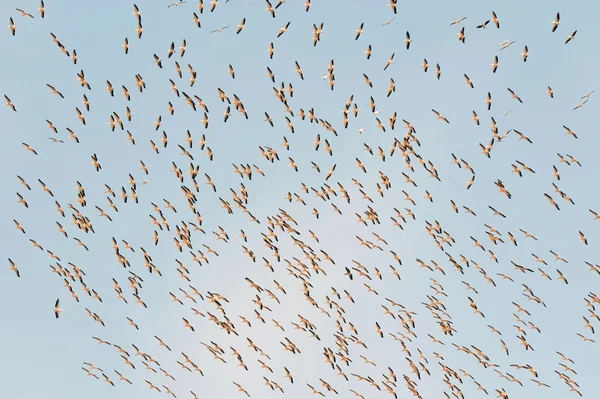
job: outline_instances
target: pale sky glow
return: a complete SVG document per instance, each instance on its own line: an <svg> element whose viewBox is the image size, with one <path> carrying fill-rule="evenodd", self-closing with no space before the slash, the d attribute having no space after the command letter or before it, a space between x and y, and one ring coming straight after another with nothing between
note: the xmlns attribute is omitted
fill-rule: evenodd
<svg viewBox="0 0 600 399"><path fill-rule="evenodd" d="M183 2L137 1L143 32L139 39L133 1L46 1L43 19L37 1L2 1L0 11L5 24L0 40L3 57L1 88L7 106L2 107L2 213L0 291L3 302L0 366L3 398L195 398L258 398L284 397L445 398L594 398L600 390L597 365L600 294L598 177L596 65L600 61L596 2L438 1L398 1L396 15L388 0L311 0L310 9L300 0L272 1L273 18L266 0L220 0L212 12L213 3ZM249 165L253 178L234 172ZM314 29L323 25L314 47ZM91 89L79 84L83 73ZM551 32L558 11L561 23ZM53 310L59 298L59 319ZM458 40L464 26L465 43ZM391 79L396 89L388 96Z"/></svg>

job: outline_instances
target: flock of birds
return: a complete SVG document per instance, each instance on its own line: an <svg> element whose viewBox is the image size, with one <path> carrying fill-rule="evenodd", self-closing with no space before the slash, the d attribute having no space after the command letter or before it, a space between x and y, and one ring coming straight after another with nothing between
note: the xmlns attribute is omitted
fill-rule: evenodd
<svg viewBox="0 0 600 399"><path fill-rule="evenodd" d="M555 250L549 250L552 260L533 253L532 263L499 255L506 246L528 246L539 240L512 219L510 230L494 227L491 222L475 222L484 232L455 238L442 223L422 217L419 210L428 205L479 219L486 210L494 221L508 219L507 213L490 205L479 211L421 190L426 180L446 184L448 166L469 172L464 190L492 183L476 180L476 171L464 158L448 152L447 167L436 166L425 154L421 129L394 112L386 121L377 105L398 96L395 79L390 76L388 88L364 99L352 94L342 108L342 122L321 118L317 103L304 110L295 105L294 92L303 90L306 82L326 83L332 92L338 89L333 58L323 76L309 76L301 67L301 53L291 67L298 79L279 85L270 63L294 22L285 21L265 48L265 87L275 95L280 109L260 110L261 105L233 93L240 79L238 71L229 63L230 89L216 89L217 100L204 102L200 95L211 96L206 87L195 86L199 72L187 61L193 52L186 40L150 55L166 82L145 81L141 74L135 75L135 88L106 80L104 90L88 81L77 52L51 32L51 41L73 63L83 102L69 111L80 126L59 126L47 119L51 143L35 147L23 141L22 146L34 156L44 152L76 151L85 142L95 98L122 95L127 101L124 111L111 110L106 131L121 132L130 145L146 147L147 158L139 161L140 172L128 172L127 182L116 186L102 178L105 165L122 161L106 153L89 153L89 163L99 178L89 185L76 180L75 194L54 191L31 170L18 171L16 200L22 206L14 220L16 232L51 258L50 270L64 286L53 306L54 316L60 322L82 308L99 328L94 340L116 355L112 366L82 362L81 369L91 378L116 387L120 384L145 384L150 391L174 397L203 397L176 383L175 368L202 376L234 363L229 390L254 398L265 393L238 382L246 372L275 392L367 398L385 394L398 398L411 395L422 399L424 387L436 380L445 398L464 398L469 390L506 399L521 386L533 384L543 390L556 389L583 397L574 360L565 352L557 352L554 374L538 372L541 365L511 359L526 359L534 351L556 351L535 345L542 330L534 317L546 307L545 298L536 295L536 286L522 281L551 281L558 293L569 281L569 273L553 265L575 268ZM143 288L147 280L161 279L166 273L180 277L178 290L165 290L161 299L181 306L176 336L189 329L215 361L190 356L181 339L169 343L127 316L126 324L155 338L156 349L101 339L103 329L121 328L105 324L103 299L113 294L129 308L152 311ZM211 148L217 118L226 123L231 118L250 121L264 118L263 128L278 132L278 143L245 150L253 162L231 160L233 185L212 179L214 160L228 155ZM563 168L584 167L576 157L559 151L553 170L537 170L516 159L509 178L492 182L504 199L524 201L512 196L510 177L545 173L554 190L530 195L544 196L553 211L576 203L560 186ZM85 238L101 234L111 237L107 243L125 274L118 280L107 266L103 272L111 288L88 285L85 266L70 262L69 251L94 251ZM154 132L150 139L137 139L127 127L134 117L144 118L142 110L133 115L137 98L144 96L147 85L171 85L166 112L145 124ZM310 173L319 175L320 185L313 186L300 182L296 191L287 193L272 214L263 215L252 208L272 195L251 190L254 183L277 171L295 181ZM470 326L454 324L445 283L458 279L465 288L461 306L474 314L470 323L487 325L486 348L460 342L461 333ZM220 294L226 285L201 289L203 274L224 266L222 254L239 252L246 256L245 275L232 274L228 278L247 282L247 292ZM407 232L424 228L447 265L429 259L432 254L410 259L395 247L398 238L382 233L380 225ZM47 247L34 231L37 226L17 221L26 213L36 213L41 201L53 201L56 232L73 243L59 252ZM490 159L499 145L532 145L532 138L514 128L502 133L493 115L487 134L482 117L472 110L471 119L489 137L479 144L481 156ZM477 304L480 291L500 292L506 283L521 287L520 297L497 295L497 301L510 301L514 307L513 325L494 325L494 317ZM579 322L572 325L573 337L592 346L599 315L600 296L589 291L581 308L572 310ZM61 10L58 4L47 8L42 0L36 13L17 8L18 15L10 18L8 28L15 41L31 25ZM147 197L139 187L155 185L159 158L167 161L180 192L156 192L159 197ZM409 307L394 282L408 284L406 270L429 281L429 291L421 294L419 307ZM181 0L166 7L189 12L198 29L223 2L199 0L196 6ZM138 209L148 214L148 225L137 226L138 236L126 241L110 226ZM372 125L357 130L365 136L364 156L342 146L344 136L356 131L352 122L360 114L369 114ZM321 240L335 228L321 223L336 218L353 220L352 242L328 238L332 247L321 246ZM132 5L133 38L125 38L121 49L125 58L145 36L143 8ZM199 116L201 124L176 135L162 125L188 107ZM365 72L356 84L374 88L374 75L385 73L394 65L394 52L385 63ZM332 371L316 379L305 379L299 356L311 365L325 362ZM481 103L492 113L496 96L509 96L517 106L528 103L511 87L507 93L487 93ZM388 254L388 266L355 259L357 248ZM14 254L7 260L14 277L25 279L34 271ZM283 8L299 8L295 1L265 2L265 18L275 18ZM149 248L164 252L175 247L175 266L156 264ZM299 161L310 149L328 154L329 166ZM336 165L349 157L358 167L349 181L335 181L344 171ZM473 27L473 35L484 29L501 29L500 16L491 10L489 19ZM313 24L312 43L316 47L336 25ZM403 51L411 51L420 39L403 30L399 40ZM465 16L449 24L458 27L458 45L468 45ZM387 3L391 17L380 29L392 28L402 5L396 0ZM350 311L363 296L379 302L377 308L362 309L357 316ZM371 354L383 348L395 352L387 365L371 360ZM557 12L547 28L549 39L564 32ZM26 107L5 94L7 118ZM362 22L347 40L361 43L370 28ZM473 359L470 370L453 366L459 351ZM261 349L264 339L279 341L279 354ZM323 352L307 353L301 342L314 339ZM377 206L382 197L398 197L393 210ZM57 85L46 84L50 94L59 102L66 98ZM236 301L252 302L252 313L240 315ZM495 386L484 385L477 375L498 374ZM432 117L452 126L453 119L432 108ZM217 197L222 209L209 209L203 204L211 196ZM371 316L376 318L370 331L354 327ZM234 39L247 30L245 17L231 33ZM484 84L464 75L465 91ZM307 0L296 12L311 12L318 1ZM456 253L457 242L466 242L473 252ZM172 365L161 359L166 352L179 353ZM586 262L592 276L600 275L600 265ZM307 305L285 300L295 291ZM228 231L221 226L232 217L238 228ZM369 374L357 372L356 362L372 367ZM573 238L588 246L587 234L580 231ZM374 47L364 43L364 57L370 61ZM412 67L430 74L428 60ZM579 139L574 129L562 126L569 139ZM574 109L580 109L593 97L591 90ZM564 45L576 39L576 30L564 35ZM208 325L215 325L222 334L207 336ZM526 63L531 55L525 45L519 59ZM145 370L142 379L128 377L130 371ZM226 35L229 24L208 32ZM495 74L500 64L496 55L489 71ZM509 39L500 44L501 52L516 43ZM174 145L181 157L165 158ZM441 80L443 71L438 62L433 73ZM39 188L48 196L37 198L34 188ZM596 221L600 213L584 209ZM547 96L554 100L554 90L548 85ZM338 257L351 256L352 262L341 262ZM503 357L488 355L500 348ZM406 129L397 134L397 120ZM103 190L102 198L87 193ZM299 206L310 210L310 220ZM269 181L275 193L278 181Z"/></svg>

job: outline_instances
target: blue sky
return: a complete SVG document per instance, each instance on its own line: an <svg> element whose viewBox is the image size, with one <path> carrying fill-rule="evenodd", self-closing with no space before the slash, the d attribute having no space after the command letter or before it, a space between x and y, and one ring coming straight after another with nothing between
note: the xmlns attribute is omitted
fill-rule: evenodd
<svg viewBox="0 0 600 399"><path fill-rule="evenodd" d="M169 2L138 2L144 31L138 40L132 2L108 1L102 4L47 0L43 20L34 1L1 3L0 14L17 25L15 37L7 27L0 41L4 55L2 89L18 110L2 107L4 145L0 149L6 172L0 175L3 187L2 254L18 266L20 278L7 265L0 277L4 308L0 365L5 395L17 398L48 396L102 398L112 394L134 398L161 397L168 387L178 397L241 397L232 382L240 383L252 397L276 397L262 377L277 382L291 399L312 396L309 384L330 397L320 377L346 398L352 389L368 398L389 397L382 383L390 366L399 378L394 390L400 398L410 394L401 375L411 376L424 399L452 395L439 362L461 374L462 380L450 379L466 397L482 397L473 381L458 370L465 370L492 395L503 388L511 398L529 397L564 398L574 394L554 370L575 380L582 395L591 397L598 389L595 373L596 343L586 342L576 333L595 339L582 317L599 326L585 302L590 292L598 293L598 275L584 263L597 264L598 223L588 209L600 212L594 183L600 162L594 150L598 143L593 127L596 93L579 109L573 110L596 85L594 65L598 63L596 3L546 1L543 6L509 1L446 3L400 2L396 16L385 1L314 0L308 13L300 1L287 1L270 16L265 1L221 1L212 13L208 1L202 14L192 0L168 9ZM316 274L307 257L287 233L275 228L281 263L265 245L261 233L269 235L267 219L280 214L281 208L295 219L300 240L312 248L324 273ZM390 147L407 134L403 118L416 128L414 152L435 166L441 181L432 178L411 153L412 173L399 149L390 157ZM102 297L102 304L85 293L79 280L69 281L81 302L73 300L47 251L57 254L63 267L73 272L72 263L85 272L84 283ZM414 316L416 338L404 339L410 357L390 334L406 333L400 320L385 314L382 305L406 318L386 297L402 304ZM446 337L425 304L429 294L443 302L456 333ZM210 262L198 265L184 245L182 254L173 246L176 226L191 228L193 252L204 251ZM171 162L184 172L184 185L195 191L204 234L189 225L195 221ZM104 186L130 191L129 174L136 180L139 203L113 198L118 212L110 208ZM209 128L202 126L203 109L195 111L171 90L170 78L190 97L198 96L208 105ZM310 269L310 296L321 309L306 300L301 280L290 274L285 258L300 268L295 258ZM541 334L522 324L534 352L520 345L514 301L528 311L518 317L541 328ZM218 89L241 100L249 118L234 110L225 124L222 117L228 105L218 99ZM437 222L456 242L440 251L425 228ZM235 205L230 189L240 193L241 183L249 192L247 208L261 223L257 225ZM169 224L155 247L150 215L161 220L151 203L158 205ZM238 337L193 312L192 308L231 320ZM176 381L146 368L132 344L157 361ZM483 368L474 357L452 345L480 348L497 367ZM320 190L326 183L339 193L326 202L301 190L303 185ZM266 174L248 179L235 174L232 164L256 165ZM73 223L71 204L92 222L95 233L86 233ZM489 144L493 117L504 140L495 143L488 159L478 146ZM344 106L351 95L360 112L345 129L342 123ZM320 341L294 327L299 314L314 323ZM85 374L84 361L100 367L116 387ZM138 293L148 307L137 304L129 283L130 271L144 279ZM313 108L317 117L332 124L338 135L298 115ZM286 94L293 118L273 93L283 82L295 88ZM346 336L351 365L342 363L334 334ZM325 362L323 348L331 348L348 382ZM203 377L179 367L183 352L205 372ZM375 208L381 224L364 226L355 217ZM466 189L472 173L451 163L453 154L469 163L476 177L472 188ZM355 261L367 267L370 281L353 270L353 281L343 274ZM132 267L123 269L111 248L113 236ZM76 66L53 42L50 32L79 57ZM202 345L213 341L226 351L223 364ZM192 161L180 152L188 129L193 138ZM550 388L536 386L531 372L510 365L531 365ZM261 157L259 147L276 149L281 161L272 163ZM425 364L432 376L412 374L408 359ZM206 297L208 292L223 295L225 316ZM335 64L335 90L323 78L332 59ZM380 171L388 176L393 186L379 197ZM281 303L251 288L245 277L275 294ZM206 298L194 304L179 289L192 293L191 284ZM188 172L190 161L199 166L197 193ZM331 144L333 155L313 146L317 135ZM444 252L460 263L461 255L470 261L460 275ZM141 247L163 275L147 272ZM402 230L392 224L396 207L407 218ZM498 231L505 243L492 244L485 224ZM501 27L475 28L492 17L495 10ZM77 204L77 181L85 187L86 207ZM302 352L294 355L281 346L287 336ZM215 156L211 162L198 143L203 135ZM442 267L446 275L420 267L416 259ZM125 348L136 370L126 365L114 345ZM113 112L123 120L124 130L107 125ZM324 23L319 43L313 47L313 25ZM351 322L368 348L352 343ZM116 297L112 279L118 280L128 304ZM582 165L561 163L557 154L574 156ZM547 307L525 298L525 284ZM247 337L269 355L269 359L248 348ZM327 297L341 305L345 321L327 303ZM381 391L350 374L373 377ZM80 86L76 77L83 70L92 90ZM493 183L500 179L513 197L509 200ZM230 346L238 350L249 370L240 368ZM536 172L511 173L518 161ZM361 246L356 236L380 245L382 250ZM367 202L351 179L358 180L374 203ZM197 82L190 88L188 64L197 72ZM350 193L350 204L340 197L338 182ZM233 215L222 209L219 197L233 204ZM179 276L177 261L186 266L189 282ZM52 310L58 297L63 311L57 321ZM86 308L103 318L105 328L87 315ZM229 241L217 240L218 225L228 233ZM486 318L473 313L468 297L472 298ZM135 84L139 73L147 87L141 94ZM561 24L553 34L551 22L559 11ZM553 183L575 202L573 206L556 192ZM288 193L300 195L306 203L284 199ZM95 153L102 167L98 173L90 163ZM390 78L396 82L396 91L386 98ZM270 312L252 303L257 293ZM242 244L256 254L255 264L243 251ZM205 172L216 183L216 194L206 183ZM545 192L557 201L560 212L546 201ZM443 294L432 289L432 277L443 286ZM441 112L451 123L437 120L431 109ZM395 111L398 119L393 131L387 123ZM520 274L510 261L534 271ZM413 41L408 51L403 40L408 30ZM494 102L489 112L484 101L489 91ZM54 199L41 189L38 178L54 193ZM498 372L516 377L523 385L502 378ZM239 35L234 31L244 17L247 25ZM76 107L85 114L86 126L77 119ZM294 375L294 385L285 378L284 366ZM52 95L46 84L54 86L65 98ZM385 162L376 155L378 146L387 152ZM187 51L181 58L178 47L185 38ZM115 87L114 98L105 89L107 80ZM131 92L131 102L121 95L123 85ZM335 174L325 182L326 172L336 163ZM519 139L514 129L528 136L533 144ZM68 238L57 232L57 221L67 230ZM164 340L173 351L160 347L155 335ZM370 96L376 101L376 116L369 109ZM474 110L481 119L479 127L470 119ZM79 143L68 137L67 127L78 135ZM30 12L35 18L23 17L14 7ZM17 202L17 192L27 200L28 208ZM263 256L273 265L275 273L263 266ZM194 333L183 326L183 317L195 327ZM500 338L510 347L510 357L501 348ZM420 66L424 58L431 64L426 74ZM176 76L175 61L182 67L183 79ZM100 216L95 205L110 215L112 221ZM151 391L145 380L153 382L162 392ZM324 260L321 250L332 256L335 265ZM199 29L192 20L194 11L202 21ZM565 46L566 37L577 29L577 36ZM356 157L365 164L367 174L356 166ZM296 73L295 61L302 67L304 81ZM55 200L64 208L65 218L56 211ZM526 62L520 57L525 45L530 54ZM465 84L464 73L474 82L474 90ZM17 175L28 181L31 191L19 183ZM91 103L89 112L82 103L84 93ZM168 136L168 147L161 146L163 130ZM557 268L567 277L568 285L559 280ZM466 43L456 37L464 25ZM294 134L286 125L286 115L294 123ZM397 264L389 251L399 254L403 265ZM374 54L367 60L364 52L370 44ZM240 228L249 236L247 244L240 239ZM265 111L273 118L274 128L265 121ZM508 49L499 47L505 40L515 41ZM376 117L386 125L385 133L377 127ZM162 61L162 70L153 62L155 53ZM275 73L275 84L267 75L267 66ZM133 383L119 381L115 369ZM392 274L390 264L400 272L401 281ZM147 176L140 168L140 159L150 170ZM385 334L383 340L375 330L377 322ZM435 65L439 64L443 74L436 80ZM151 149L150 139L159 146L159 155ZM240 321L239 315L251 320L251 328ZM499 56L497 73L489 65ZM578 138L567 135L563 125L574 131ZM156 131L154 122L161 116L163 125ZM576 362L562 361L556 350ZM560 181L553 176L553 165L560 171ZM58 133L49 130L46 119L56 126ZM556 261L550 250L569 261ZM508 238L509 231L518 241L515 247ZM472 236L486 248L473 247ZM253 318L258 309L266 323ZM300 171L288 167L290 156ZM510 87L524 102L511 98ZM127 130L135 137L135 146L127 138ZM492 286L476 264L496 283ZM172 41L177 51L167 58ZM361 22L365 31L354 39ZM405 172L418 186L404 181ZM507 216L494 216L489 206ZM129 39L129 55L121 45ZM428 333L445 343L434 344ZM392 53L394 63L383 71ZM520 228L538 239L525 238ZM287 290L278 292L274 279ZM374 87L363 83L366 73ZM459 26L449 23L466 16ZM376 242L375 232L388 243ZM276 51L269 60L270 42ZM417 204L405 200L404 190ZM168 210L164 198L178 211ZM208 254L204 244L220 255ZM578 239L581 231L590 245ZM77 246L76 237L90 249ZM260 359L274 371L261 368ZM276 36L289 21L287 32ZM343 296L347 289L355 303ZM112 344L96 343L95 336ZM173 302L171 292L184 303Z"/></svg>

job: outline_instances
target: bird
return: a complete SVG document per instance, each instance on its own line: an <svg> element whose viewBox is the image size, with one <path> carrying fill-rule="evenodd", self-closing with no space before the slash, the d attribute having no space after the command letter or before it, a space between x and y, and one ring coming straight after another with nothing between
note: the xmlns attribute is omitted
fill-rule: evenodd
<svg viewBox="0 0 600 399"><path fill-rule="evenodd" d="M499 19L498 19L496 14L493 10L492 12L492 17L491 21L495 24L498 29L500 28Z"/></svg>
<svg viewBox="0 0 600 399"><path fill-rule="evenodd" d="M364 23L361 23L361 24L357 30L356 31L355 41L356 39L357 41L363 32Z"/></svg>
<svg viewBox="0 0 600 399"><path fill-rule="evenodd" d="M488 91L487 97L485 101L485 102L487 105L487 109L490 110L493 102L490 91L489 93Z"/></svg>
<svg viewBox="0 0 600 399"><path fill-rule="evenodd" d="M9 107L14 111L16 112L16 108L12 101L11 100L7 95L4 95L5 101L6 99L6 103L5 105Z"/></svg>
<svg viewBox="0 0 600 399"><path fill-rule="evenodd" d="M289 27L291 23L291 21L290 20L284 27L280 28L280 30L278 34L277 33L277 38L278 38L282 35L287 32L287 30Z"/></svg>
<svg viewBox="0 0 600 399"><path fill-rule="evenodd" d="M522 51L521 55L523 59L523 62L526 62L530 54L527 46L525 46L523 52Z"/></svg>
<svg viewBox="0 0 600 399"><path fill-rule="evenodd" d="M553 26L552 27L552 32L555 32L558 27L560 24L560 13L556 13L555 19L552 21L551 22Z"/></svg>
<svg viewBox="0 0 600 399"><path fill-rule="evenodd" d="M239 384L235 382L232 383L237 387L237 391L240 392L244 393L246 396L250 397L250 395L245 388L244 388Z"/></svg>
<svg viewBox="0 0 600 399"><path fill-rule="evenodd" d="M228 25L217 29L211 30L210 33L219 33L228 28L230 27Z"/></svg>
<svg viewBox="0 0 600 399"><path fill-rule="evenodd" d="M17 8L15 9L20 12L23 17L28 17L32 19L35 17L31 14L21 9ZM43 3L42 6L43 8ZM43 19L43 16L42 17Z"/></svg>
<svg viewBox="0 0 600 399"><path fill-rule="evenodd" d="M62 98L64 99L64 95L56 89L51 85L50 84L46 84L47 87L51 89L51 94L56 94Z"/></svg>
<svg viewBox="0 0 600 399"><path fill-rule="evenodd" d="M54 306L54 310L55 318L58 319L60 315L60 313L64 310L60 308L60 299L57 299Z"/></svg>
<svg viewBox="0 0 600 399"><path fill-rule="evenodd" d="M566 44L573 40L574 39L577 32L577 30L576 30L570 34L567 38L565 42L565 44Z"/></svg>
<svg viewBox="0 0 600 399"><path fill-rule="evenodd" d="M238 34L245 28L246 18L243 18L241 22L237 27L236 34Z"/></svg>
<svg viewBox="0 0 600 399"><path fill-rule="evenodd" d="M436 115L437 119L440 119L447 123L450 123L447 118L446 118L438 112L436 110L432 109L432 110Z"/></svg>
<svg viewBox="0 0 600 399"><path fill-rule="evenodd" d="M40 13L41 18L44 18L45 16L45 11L46 11L44 2L45 1L41 0L39 8L37 9Z"/></svg>
<svg viewBox="0 0 600 399"><path fill-rule="evenodd" d="M498 60L498 56L495 56L494 58L494 62L491 64L493 73L496 73L497 69L499 65Z"/></svg>
<svg viewBox="0 0 600 399"><path fill-rule="evenodd" d="M406 47L407 51L409 49L412 42L412 40L409 32L407 31L405 35L405 39L404 40Z"/></svg>
<svg viewBox="0 0 600 399"><path fill-rule="evenodd" d="M460 24L463 20L467 19L467 17L462 17L450 23L450 25Z"/></svg>
<svg viewBox="0 0 600 399"><path fill-rule="evenodd" d="M521 99L514 91L509 88L507 89L511 95L512 98L516 99L516 100L520 102L518 103L523 103Z"/></svg>
<svg viewBox="0 0 600 399"><path fill-rule="evenodd" d="M395 17L383 23L381 26L389 25L396 19Z"/></svg>

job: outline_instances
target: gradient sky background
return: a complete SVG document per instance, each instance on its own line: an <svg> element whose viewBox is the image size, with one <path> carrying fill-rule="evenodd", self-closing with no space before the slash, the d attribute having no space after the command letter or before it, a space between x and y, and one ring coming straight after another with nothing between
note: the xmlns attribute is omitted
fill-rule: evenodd
<svg viewBox="0 0 600 399"><path fill-rule="evenodd" d="M581 317L598 327L584 300L590 291L597 293L600 279L584 262L598 263L598 226L588 209L599 211L596 184L600 162L594 121L595 93L581 109L572 110L597 83L598 45L597 3L589 1L400 2L396 16L384 0L316 0L308 13L300 1L287 0L271 18L263 1L231 0L201 14L193 1L167 9L168 1L138 1L144 29L142 39L136 38L132 1L89 2L47 0L45 19L40 18L35 1L5 1L0 4L2 20L15 19L16 37L6 28L0 39L3 61L2 93L10 97L18 111L3 106L2 185L2 255L18 264L21 279L6 267L0 274L0 290L4 305L0 342L0 370L3 394L12 398L59 397L63 398L162 397L164 383L179 397L244 397L231 382L241 383L254 398L282 395L264 385L263 375L279 383L291 399L312 396L308 383L330 396L318 381L323 377L346 399L351 388L368 398L390 397L349 374L369 375L379 382L389 366L398 374L398 396L410 395L401 376L406 373L418 383L422 398L440 398L447 389L434 350L449 368L466 370L495 397L494 389L504 388L512 398L565 398L574 395L553 370L564 372L557 350L572 358L581 394L592 398L598 390L597 344L583 341L576 333L594 338ZM324 249L337 263L320 262L328 276L311 274L311 295L324 309L332 288L349 291L356 301L338 300L369 350L351 344L351 366L340 365L351 380L347 382L324 362L323 347L335 347L335 308L330 318L304 300L301 283L264 247L260 233L267 233L266 217L276 215L281 207L299 223L300 238L317 252ZM205 244L219 252L201 267L171 245L176 224L195 222L170 165L174 161L185 173L190 188L189 160L178 151L188 129L194 137L194 164L200 165L198 204L206 235L192 231L195 252ZM431 374L418 381L391 333L403 331L400 322L384 314L385 298L391 298L415 313L417 339L405 343L418 363L417 347L428 358ZM205 317L193 316L192 307L219 315L213 304L185 300L178 289L190 290L177 271L176 258L189 268L191 284L203 293L218 292L230 301L224 306L240 337L229 335ZM389 157L391 144L406 133L402 118L412 122L421 145L416 151L436 166L442 182L437 182L411 157L416 172L409 172L400 151ZM82 302L73 301L61 278L50 271L47 249L84 270L86 284L101 295L103 304L86 295L78 281L71 284ZM459 274L427 234L424 223L437 220L457 243L444 249L458 261L461 254L483 267L498 286L489 285L473 265ZM336 174L326 182L335 189L340 181L352 196L351 204L332 196L343 215L332 212L332 205L301 191L301 183L319 189L331 165L337 164ZM140 293L149 309L136 305L127 281L128 271L117 264L110 237L129 241L136 253L120 248L144 283ZM429 294L442 299L457 331L453 337L445 336L423 303ZM535 352L525 351L516 336L513 300L524 306L542 333L524 327ZM248 208L262 223L257 226L236 207L232 216L220 207L219 196L234 205L229 188L238 191L242 182L250 193ZM104 183L119 191L131 174L136 178L140 204L115 198L118 214L107 205ZM490 141L490 117L494 117L502 134L513 128L531 137L532 145L513 134L494 146L490 160L480 153L479 144ZM525 386L507 381L451 344L480 347L501 372L515 375ZM293 84L294 135L285 125L285 110L272 91L283 82ZM282 304L259 294L273 312L263 311L264 325L254 318L254 291L243 277L275 292ZM203 98L209 108L210 126L204 130L201 109L195 112L169 88L172 78L183 92ZM216 88L241 98L250 119L234 111L226 124ZM366 227L355 221L367 208L351 178L361 181L382 224ZM158 247L152 241L151 201L160 206L172 229L161 233ZM397 111L396 130L380 131L368 106L370 96L374 96L383 123ZM132 344L158 361L177 381L145 369ZM69 202L91 219L96 234L87 234L73 226ZM339 136L296 116L301 107L332 123ZM285 233L277 231L282 258L305 257ZM343 107L352 94L361 112L345 130L341 124ZM234 174L232 164L258 164L267 177L254 173L251 181ZM87 376L81 367L85 361L101 367L117 387ZM292 326L300 313L316 325L321 342ZM246 336L270 355L273 375L257 363L258 354L247 347ZM408 219L403 231L392 225L393 208L413 210L417 220ZM373 280L342 275L355 259L370 269ZM466 191L470 173L451 164L451 153L467 161L477 173L474 186ZM94 335L127 349L137 369L125 365L114 347L95 343ZM125 132L106 125L112 112L119 114L137 142L132 146ZM204 378L179 368L182 350L205 372ZM511 364L532 365L551 388L536 387L528 370L516 370ZM355 236L374 241L373 232L388 240L381 251L360 246ZM214 341L227 351L224 365L200 344ZM393 186L382 199L376 191L380 170L389 176ZM79 59L75 66L51 40L52 31L69 51L76 48ZM494 245L487 239L484 223L499 229L506 244ZM145 248L164 276L148 273L139 247ZM458 385L466 398L483 397L469 378ZM83 93L92 103L84 127L76 118L76 107L82 110ZM259 146L276 148L282 161L271 163L260 156ZM333 157L312 145L318 133L332 144ZM185 37L188 52L166 59L171 41L178 47ZM335 90L322 79L332 58L335 62ZM364 151L363 143L388 151L386 162ZM548 307L526 300L521 284L527 284ZM203 134L215 155L211 163L197 144ZM516 159L530 166L537 173L511 174ZM574 155L583 166L560 164L557 153ZM85 187L87 207L77 205L76 180ZM447 275L420 268L416 259L442 266ZM155 154L148 141L159 143L164 129L170 144ZM496 11L502 27L474 28L492 16ZM471 243L473 236L500 259L498 264ZM284 337L291 339L303 352L295 355L282 349ZM312 24L325 24L317 47L312 46ZM129 305L116 298L111 278L120 282ZM229 346L239 350L250 370L239 368ZM553 181L576 202L574 207L553 191ZM492 183L500 178L513 196L509 201ZM215 240L217 225L228 231L230 243ZM135 74L142 74L148 88L140 94L135 85ZM199 73L196 85L189 88L188 63ZM82 88L75 77L83 70L93 90ZM105 328L86 316L85 307L103 317ZM300 194L308 205L284 200L288 192ZM430 277L441 283L448 298L435 294ZM485 319L474 314L466 297L474 298ZM138 161L146 163L152 180L147 185ZM52 310L57 297L64 311L57 321ZM217 194L204 184L204 172L217 184ZM561 25L554 34L551 29L555 13L561 12ZM515 271L511 260L536 272L524 274ZM398 84L395 93L385 98L390 77ZM99 173L89 164L95 152L103 168ZM250 262L240 245L255 251L257 263ZM560 212L547 203L544 192L558 200ZM36 179L43 180L56 197L43 193ZM46 84L54 85L66 98L50 95ZM263 255L275 266L275 274L261 265ZM407 51L402 41L407 30L414 41ZM448 118L450 125L435 119L432 107ZM98 216L95 204L111 215L113 222ZM68 230L69 239L56 231L56 220ZM131 386L117 379L115 369L134 382ZM294 385L284 379L284 366L294 374ZM298 174L287 166L289 155L298 163ZM116 89L114 99L104 88L108 79ZM81 140L77 145L64 129L72 128ZM26 197L28 209L17 203L16 191ZM196 332L183 328L182 316L194 324ZM154 335L161 337L174 351L159 347ZM495 100L489 112L484 101L489 91ZM508 86L524 100L522 105L509 96ZM465 26L466 44L456 39L461 26ZM496 54L501 62L495 75L490 66ZM365 33L355 42L355 31L363 21ZM525 63L519 56L526 44L531 54ZM36 18L21 17L15 6L31 12ZM367 175L356 167L356 156L366 164ZM557 267L567 276L568 286L557 279ZM481 117L480 127L469 118L474 109ZM126 56L121 46L126 36L132 46ZM121 95L121 84L131 91L131 102ZM234 29L246 17L246 28L237 36ZM31 192L18 183L17 173L31 185ZM267 65L276 74L275 86L266 75ZM404 200L403 189L416 200L416 207ZM419 187L405 183L402 172L409 174ZM489 204L505 214L507 219L492 215ZM275 290L274 278L286 288L287 295ZM175 60L183 67L183 80L174 71ZM163 197L178 209L176 214L164 207ZM510 347L510 357L500 348L499 337ZM153 64L153 53L163 60L163 70ZM276 39L277 32L290 20L288 32ZM438 81L433 70L438 62L444 74ZM264 120L265 110L275 120L273 129ZM564 124L577 133L578 139L565 135ZM401 272L401 282L389 270L391 263ZM386 335L382 340L374 330L378 321ZM465 73L474 81L475 90L463 83ZM16 218L27 232L22 235L11 221ZM71 238L78 237L90 248L88 253ZM402 257L402 267L392 259L390 249ZM272 41L277 51L270 61L267 50ZM302 66L304 81L295 72L295 60ZM56 210L55 199L65 208L65 219ZM516 248L507 238L508 230L519 240ZM468 291L460 281L468 281L480 294ZM185 306L172 302L169 292L176 293ZM363 53L370 43L374 53L369 61ZM157 132L153 125L160 114L164 125ZM551 175L553 164L560 170L560 182ZM509 39L516 43L501 51L499 44ZM23 141L37 150L37 157L23 148ZM539 240L525 239L519 228L528 231ZM578 230L586 234L588 247L578 240ZM532 252L548 262L547 266L534 262ZM488 330L487 323L501 330L502 338ZM131 107L132 122L125 121L125 106ZM201 29L193 23L193 11L201 17ZM374 87L363 84L362 73L369 75ZM543 279L537 268L542 267L554 280ZM565 46L565 39L575 29L578 36ZM431 65L428 74L420 66L425 57ZM238 237L241 228L249 235L248 244ZM570 263L555 262L550 249ZM240 322L239 314L251 319L251 328ZM58 128L58 135L47 128L46 118ZM166 111L169 100L176 107L173 117ZM283 135L290 141L290 152L282 148ZM276 319L287 331L275 329L270 319ZM450 199L461 208L458 214L450 210ZM146 379L163 389L150 392ZM435 198L433 204L423 198L426 189ZM446 345L433 344L428 333L442 340ZM461 25L449 26L450 22L467 15ZM128 326L126 316L133 319L141 330ZM235 80L228 75L229 63L236 69ZM321 166L321 175L311 168L311 160ZM35 239L45 250L35 249L28 239ZM318 235L320 244L309 238L309 229ZM364 355L378 366L367 365L358 355ZM545 92L548 85L555 90L554 100ZM468 215L461 206L470 207L478 216ZM384 274L381 281L373 274L376 267ZM393 52L394 64L382 71ZM503 279L495 273L510 275L515 283ZM318 220L310 213L314 207L321 212ZM229 25L221 34L209 31ZM52 143L48 137L63 139L64 143ZM367 292L365 281L379 293Z"/></svg>

